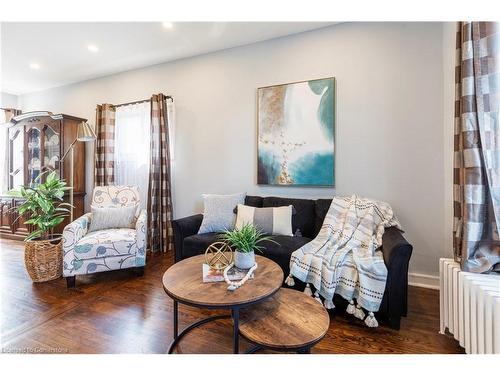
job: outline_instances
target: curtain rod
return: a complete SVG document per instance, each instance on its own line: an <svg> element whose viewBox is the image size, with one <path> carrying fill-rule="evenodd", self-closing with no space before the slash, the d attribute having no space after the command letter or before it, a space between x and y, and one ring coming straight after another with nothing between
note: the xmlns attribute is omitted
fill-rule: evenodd
<svg viewBox="0 0 500 375"><path fill-rule="evenodd" d="M140 100L131 102L118 104L116 105L111 105L116 108L116 107L120 107L124 106L137 104L150 101L152 99L143 99L145 100ZM165 98L166 100L171 99L172 101L174 100L172 96L165 96Z"/></svg>

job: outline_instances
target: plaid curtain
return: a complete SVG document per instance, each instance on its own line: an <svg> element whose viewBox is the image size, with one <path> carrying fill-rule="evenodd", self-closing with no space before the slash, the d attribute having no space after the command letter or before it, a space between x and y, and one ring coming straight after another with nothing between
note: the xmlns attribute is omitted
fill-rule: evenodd
<svg viewBox="0 0 500 375"><path fill-rule="evenodd" d="M169 251L173 250L173 235L171 223L172 217L172 205L171 196L169 134L169 127L166 104L166 97L162 94L152 95L151 102L151 162L149 176L148 224L148 239L150 248L153 252L160 251Z"/></svg>
<svg viewBox="0 0 500 375"><path fill-rule="evenodd" d="M500 271L500 135L499 112L500 31L498 23L488 22L459 22L457 27L455 80L456 88L454 136L455 151L454 156L454 251L455 259L460 262L464 271L480 273L491 271Z"/></svg>
<svg viewBox="0 0 500 375"><path fill-rule="evenodd" d="M95 147L94 185L99 186L114 185L114 146L115 140L114 136L115 130L115 108L110 104L103 104L101 105L97 105L96 112L96 135L97 137Z"/></svg>

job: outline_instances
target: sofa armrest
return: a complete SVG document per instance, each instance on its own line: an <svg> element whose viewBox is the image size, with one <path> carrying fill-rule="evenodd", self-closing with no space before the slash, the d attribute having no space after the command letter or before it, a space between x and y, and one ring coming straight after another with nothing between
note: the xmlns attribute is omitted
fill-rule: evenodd
<svg viewBox="0 0 500 375"><path fill-rule="evenodd" d="M136 243L137 247L136 260L136 266L141 267L145 265L146 257L147 232L147 211L143 209L140 214L136 221L135 227L136 233Z"/></svg>
<svg viewBox="0 0 500 375"><path fill-rule="evenodd" d="M172 226L174 238L175 262L182 260L182 250L184 238L192 235L197 234L202 222L203 218L202 214L193 215L172 221Z"/></svg>
<svg viewBox="0 0 500 375"><path fill-rule="evenodd" d="M86 213L66 226L63 231L62 245L63 247L63 276L72 276L72 272L80 266L82 266L74 263L75 259L73 250L77 242L87 234L92 217L92 213Z"/></svg>
<svg viewBox="0 0 500 375"><path fill-rule="evenodd" d="M413 247L407 241L403 236L401 231L395 227L387 228L383 236L382 245L383 256L388 272L386 287L386 292L384 298L387 304L386 308L389 318L391 327L399 329L399 320L401 316L406 316L407 312L408 284L408 269Z"/></svg>
<svg viewBox="0 0 500 375"><path fill-rule="evenodd" d="M393 267L397 263L401 264L401 262L408 264L412 251L413 247L407 241L402 234L402 231L401 231L395 227L391 227L386 229L383 235L382 240L382 248L384 261L388 269Z"/></svg>

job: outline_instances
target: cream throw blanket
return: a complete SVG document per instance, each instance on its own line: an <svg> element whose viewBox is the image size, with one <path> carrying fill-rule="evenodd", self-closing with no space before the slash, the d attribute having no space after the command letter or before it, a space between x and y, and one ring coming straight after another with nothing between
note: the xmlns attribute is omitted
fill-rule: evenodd
<svg viewBox="0 0 500 375"><path fill-rule="evenodd" d="M319 295L325 298L325 307L334 309L333 300L334 294L338 294L351 302L347 310L362 320L365 315L361 307L369 311L366 324L370 326L378 326L373 313L379 310L385 288L387 273L382 254L379 248L382 244L382 238L385 228L395 226L400 229L400 225L393 213L392 209L389 204L362 198L353 195L349 197L335 197L332 202L319 233L315 239L292 253L290 263L290 275L285 282L289 285L293 285L293 276L307 283L311 283L316 289L316 298L321 301ZM305 291L312 295L308 284ZM357 300L357 306L354 306L353 298Z"/></svg>

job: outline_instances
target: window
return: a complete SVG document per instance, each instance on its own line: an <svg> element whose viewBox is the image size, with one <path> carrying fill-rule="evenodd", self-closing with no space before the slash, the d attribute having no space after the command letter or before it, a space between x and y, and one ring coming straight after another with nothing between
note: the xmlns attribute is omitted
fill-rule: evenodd
<svg viewBox="0 0 500 375"><path fill-rule="evenodd" d="M150 154L150 119L151 113L150 101L116 108L115 127L115 183L118 185L127 185L138 186L141 200L141 208L146 208L148 193L149 176Z"/></svg>
<svg viewBox="0 0 500 375"><path fill-rule="evenodd" d="M117 107L115 117L115 147L114 151L115 169L115 183L118 185L125 185L138 186L141 200L141 208L146 208L148 196L150 156L150 142L151 136L150 132L151 110L151 106L150 101L130 105ZM168 119L169 127L169 147L171 161L174 157L174 145L175 113L173 101L169 98L166 102L166 115Z"/></svg>

